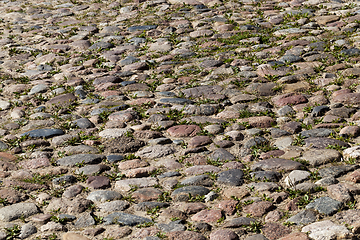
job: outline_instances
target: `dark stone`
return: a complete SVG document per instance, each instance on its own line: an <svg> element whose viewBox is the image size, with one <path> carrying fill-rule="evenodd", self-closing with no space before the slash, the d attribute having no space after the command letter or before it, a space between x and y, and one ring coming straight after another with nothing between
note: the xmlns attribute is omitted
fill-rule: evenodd
<svg viewBox="0 0 360 240"><path fill-rule="evenodd" d="M284 130L276 128L272 128L270 129L271 137L275 138L279 138L285 136L291 135L292 134Z"/></svg>
<svg viewBox="0 0 360 240"><path fill-rule="evenodd" d="M249 140L245 143L244 142L243 148L247 149L251 149L249 148L259 145L264 144L268 142L268 140L262 137L255 137Z"/></svg>
<svg viewBox="0 0 360 240"><path fill-rule="evenodd" d="M221 148L220 148L216 150L209 155L209 158L212 160L224 162L225 161L232 161L236 159L233 155L226 150Z"/></svg>
<svg viewBox="0 0 360 240"><path fill-rule="evenodd" d="M244 175L242 170L238 169L233 169L219 173L217 179L217 183L222 184L224 184L230 186L239 186L243 184L243 177Z"/></svg>
<svg viewBox="0 0 360 240"><path fill-rule="evenodd" d="M140 203L133 206L133 207L135 211L147 211L157 207L161 208L165 208L169 206L169 204L168 203L158 202L142 202Z"/></svg>
<svg viewBox="0 0 360 240"><path fill-rule="evenodd" d="M308 131L303 131L299 134L302 134L300 135L306 138L322 137L326 137L330 136L331 133L334 133L334 131L330 129L326 128L315 128L317 129L306 130Z"/></svg>
<svg viewBox="0 0 360 240"><path fill-rule="evenodd" d="M306 209L314 209L318 211L320 213L328 215L331 215L335 213L342 207L342 203L333 199L329 197L322 197L315 199L314 202L309 203L306 207Z"/></svg>
<svg viewBox="0 0 360 240"><path fill-rule="evenodd" d="M191 177L184 180L179 183L182 185L194 185L203 186L207 186L209 187L213 185L213 181L210 179L209 175L205 174L204 175L200 175Z"/></svg>
<svg viewBox="0 0 360 240"><path fill-rule="evenodd" d="M225 223L223 227L228 228L235 228L244 226L248 226L251 225L251 222L255 222L256 220L252 218L242 217L238 217L240 218L235 218Z"/></svg>
<svg viewBox="0 0 360 240"><path fill-rule="evenodd" d="M101 42L97 42L93 44L93 45L88 48L90 50L96 50L101 49L101 50L109 48L113 48L114 46L114 44L107 42L99 41Z"/></svg>
<svg viewBox="0 0 360 240"><path fill-rule="evenodd" d="M62 176L54 179L52 181L53 184L60 185L66 183L64 184L73 183L76 181L76 177L75 177L72 175L64 175L66 176Z"/></svg>
<svg viewBox="0 0 360 240"><path fill-rule="evenodd" d="M129 33L130 32L141 31L148 31L154 29L158 28L157 27L157 25L143 25L141 26L132 26L128 28Z"/></svg>
<svg viewBox="0 0 360 240"><path fill-rule="evenodd" d="M340 52L340 54L343 54L347 56L356 56L360 54L360 50L357 48L353 48L349 49L345 49Z"/></svg>
<svg viewBox="0 0 360 240"><path fill-rule="evenodd" d="M178 221L174 221L167 224L156 224L156 225L161 231L166 232L178 231L182 231L186 230L186 227L182 224L182 220L176 220Z"/></svg>
<svg viewBox="0 0 360 240"><path fill-rule="evenodd" d="M281 176L281 174L277 172L273 171L259 171L250 173L250 174L251 177L256 179L257 180L264 181L268 181L277 182Z"/></svg>
<svg viewBox="0 0 360 240"><path fill-rule="evenodd" d="M290 62L288 63L298 62L304 59L302 59L302 58L293 54L289 54L285 55L279 59L279 61L284 62Z"/></svg>
<svg viewBox="0 0 360 240"><path fill-rule="evenodd" d="M204 187L198 186L184 186L186 187L182 187L175 190L173 192L171 195L174 200L181 201L185 201L189 200L189 194L193 197L199 196L203 196L209 193L210 191L210 190Z"/></svg>
<svg viewBox="0 0 360 240"><path fill-rule="evenodd" d="M56 136L62 135L66 133L63 130L59 129L37 129L35 130L29 131L22 134L20 135L22 136L26 136L33 138L50 138Z"/></svg>
<svg viewBox="0 0 360 240"><path fill-rule="evenodd" d="M313 117L317 117L322 116L328 111L331 109L327 106L321 105L323 106L315 106L312 111L312 113L311 113Z"/></svg>
<svg viewBox="0 0 360 240"><path fill-rule="evenodd" d="M104 155L90 154L79 154L75 155L69 156L59 159L56 163L61 166L67 166L71 167L76 165L78 163L93 164L97 164L101 162L105 157Z"/></svg>
<svg viewBox="0 0 360 240"><path fill-rule="evenodd" d="M297 225L306 225L310 223L314 222L317 220L317 216L316 215L313 211L309 210L303 210L294 216L286 220L286 222L294 223Z"/></svg>
<svg viewBox="0 0 360 240"><path fill-rule="evenodd" d="M121 155L109 155L106 157L108 162L111 163L115 163L120 161L124 159L125 158Z"/></svg>
<svg viewBox="0 0 360 240"><path fill-rule="evenodd" d="M321 169L318 172L319 174L322 178L333 177L335 178L345 174L358 168L358 166L356 165L345 165L341 166L333 166Z"/></svg>
<svg viewBox="0 0 360 240"><path fill-rule="evenodd" d="M119 137L121 138L116 138L104 143L105 146L109 152L114 153L124 153L135 152L141 148L141 147L145 146L145 142L144 141L128 137Z"/></svg>
<svg viewBox="0 0 360 240"><path fill-rule="evenodd" d="M173 177L177 176L181 176L182 175L178 172L167 172L162 174L156 177L160 178L158 179L162 178Z"/></svg>
<svg viewBox="0 0 360 240"><path fill-rule="evenodd" d="M123 212L115 212L103 218L104 224L104 225L117 224L129 226L134 226L140 224L151 222L152 222L152 220L148 218L146 218L139 216L134 215L125 213Z"/></svg>
<svg viewBox="0 0 360 240"><path fill-rule="evenodd" d="M260 161L252 165L251 169L254 171L267 170L271 170L282 171L280 170L288 171L297 170L302 168L303 166L301 163L294 161L284 159L276 158L272 158L270 159L265 159L267 160Z"/></svg>
<svg viewBox="0 0 360 240"><path fill-rule="evenodd" d="M320 137L316 138L311 137L304 140L305 142L305 147L308 147L320 149L324 149L328 147L330 145L334 146L337 145L347 148L351 146L347 143L339 140L328 138L324 138Z"/></svg>
<svg viewBox="0 0 360 240"><path fill-rule="evenodd" d="M90 128L96 127L95 126L91 121L86 118L83 118L76 120L71 123L81 129L85 129Z"/></svg>
<svg viewBox="0 0 360 240"><path fill-rule="evenodd" d="M175 104L183 105L188 104L193 104L194 102L190 100L182 98L163 98L159 100L160 103Z"/></svg>

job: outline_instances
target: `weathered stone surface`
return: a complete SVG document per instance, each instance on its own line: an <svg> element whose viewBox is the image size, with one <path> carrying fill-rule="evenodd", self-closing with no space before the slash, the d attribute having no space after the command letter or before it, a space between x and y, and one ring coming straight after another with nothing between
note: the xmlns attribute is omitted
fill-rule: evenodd
<svg viewBox="0 0 360 240"><path fill-rule="evenodd" d="M339 225L336 224L329 220L325 220L325 221L318 222L310 224L302 228L302 232L309 232L309 237L316 240L324 239L334 239L338 238L343 239L351 237L351 233L345 226Z"/></svg>
<svg viewBox="0 0 360 240"><path fill-rule="evenodd" d="M37 207L34 203L18 203L8 206L4 207L0 209L0 220L7 222L9 222L17 219L21 217L21 216L28 217L33 215L39 212L39 211Z"/></svg>
<svg viewBox="0 0 360 240"><path fill-rule="evenodd" d="M290 171L294 170L301 169L302 165L301 163L289 160L277 158L271 158L273 159L269 159L261 161L260 161L252 165L251 167L253 171L268 170L272 170L279 171L283 170L286 171Z"/></svg>

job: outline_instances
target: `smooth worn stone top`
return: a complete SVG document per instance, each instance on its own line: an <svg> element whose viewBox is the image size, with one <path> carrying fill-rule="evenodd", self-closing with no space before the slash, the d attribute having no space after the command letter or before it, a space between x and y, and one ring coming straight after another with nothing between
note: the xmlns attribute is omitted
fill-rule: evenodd
<svg viewBox="0 0 360 240"><path fill-rule="evenodd" d="M324 149L333 146L338 146L346 148L350 147L351 146L347 143L336 139L327 138L323 138L320 137L316 138L309 138L305 139L305 147L315 148L320 149Z"/></svg>
<svg viewBox="0 0 360 240"><path fill-rule="evenodd" d="M104 155L92 154L76 154L78 155L73 155L62 158L57 161L57 164L61 166L71 166L69 167L75 166L75 165L80 163L91 164L97 164L101 162L105 157Z"/></svg>
<svg viewBox="0 0 360 240"><path fill-rule="evenodd" d="M268 159L254 163L251 167L252 170L255 171L265 170L269 170L282 171L280 170L288 171L297 170L302 168L303 166L301 163L294 161L284 159L276 158L271 158L273 159Z"/></svg>
<svg viewBox="0 0 360 240"><path fill-rule="evenodd" d="M63 130L59 129L38 129L30 131L21 134L21 136L27 136L33 138L49 138L65 134L65 133Z"/></svg>
<svg viewBox="0 0 360 240"><path fill-rule="evenodd" d="M17 219L23 216L26 218L39 212L38 208L37 207L34 203L18 203L8 206L4 207L0 209L0 220L7 222L9 222Z"/></svg>
<svg viewBox="0 0 360 240"><path fill-rule="evenodd" d="M105 225L115 224L119 224L129 226L134 226L140 224L151 222L152 222L152 220L148 218L143 217L122 212L116 212L112 213L103 218L104 224Z"/></svg>

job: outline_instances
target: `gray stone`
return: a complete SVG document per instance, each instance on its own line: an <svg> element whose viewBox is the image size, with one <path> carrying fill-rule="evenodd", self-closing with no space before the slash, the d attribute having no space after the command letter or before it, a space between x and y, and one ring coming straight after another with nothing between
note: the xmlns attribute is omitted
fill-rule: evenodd
<svg viewBox="0 0 360 240"><path fill-rule="evenodd" d="M151 159L163 157L174 153L176 150L172 147L170 146L157 145L153 146L147 147L136 153L136 156L138 156L142 158L147 158Z"/></svg>
<svg viewBox="0 0 360 240"><path fill-rule="evenodd" d="M37 94L38 93L42 93L46 92L49 88L47 85L43 84L40 84L36 85L32 88L28 94L31 95Z"/></svg>
<svg viewBox="0 0 360 240"><path fill-rule="evenodd" d="M64 176L63 176L56 178L52 180L52 183L58 185L73 183L76 181L76 177L75 177L72 175L66 175Z"/></svg>
<svg viewBox="0 0 360 240"><path fill-rule="evenodd" d="M288 54L286 55L285 55L279 59L279 61L284 62L290 62L288 63L298 62L302 60L302 58L293 54Z"/></svg>
<svg viewBox="0 0 360 240"><path fill-rule="evenodd" d="M100 211L105 212L111 212L122 211L128 208L131 205L128 202L120 200L116 200L114 201L106 202L101 204L98 206L100 210Z"/></svg>
<svg viewBox="0 0 360 240"><path fill-rule="evenodd" d="M297 225L306 225L310 223L315 222L317 219L316 214L311 210L303 210L294 216L286 220L286 222L294 223Z"/></svg>
<svg viewBox="0 0 360 240"><path fill-rule="evenodd" d="M69 156L59 159L57 162L58 165L63 166L67 166L72 167L76 165L77 164L83 163L86 164L97 164L101 162L105 157L104 155L90 154L78 154L76 155Z"/></svg>
<svg viewBox="0 0 360 240"><path fill-rule="evenodd" d="M81 173L85 175L91 175L100 173L105 170L109 170L110 168L108 166L101 164L97 164L99 165L91 165L85 166L80 168L75 171L75 174L81 174Z"/></svg>
<svg viewBox="0 0 360 240"><path fill-rule="evenodd" d="M83 228L95 225L96 223L94 219L91 214L92 213L85 213L83 214L82 214L74 224L75 227L79 228Z"/></svg>
<svg viewBox="0 0 360 240"><path fill-rule="evenodd" d="M140 26L132 26L128 28L129 33L130 32L141 31L148 31L154 29L158 28L157 27L157 25L142 25Z"/></svg>
<svg viewBox="0 0 360 240"><path fill-rule="evenodd" d="M270 240L263 235L261 234L256 234L254 235L253 235L249 237L245 238L245 240Z"/></svg>
<svg viewBox="0 0 360 240"><path fill-rule="evenodd" d="M345 174L358 168L358 166L356 165L344 165L342 166L333 166L325 168L323 168L318 171L320 177L321 176L322 178L331 177L335 177L335 178Z"/></svg>
<svg viewBox="0 0 360 240"><path fill-rule="evenodd" d="M253 138L244 143L243 148L250 149L252 147L259 145L264 144L268 142L268 140L262 137L256 137L254 138Z"/></svg>
<svg viewBox="0 0 360 240"><path fill-rule="evenodd" d="M253 164L250 168L254 171L267 170L274 170L279 171L283 170L286 171L290 171L294 170L301 169L303 165L301 163L294 161L284 159L276 158L270 158L272 159L267 159Z"/></svg>
<svg viewBox="0 0 360 240"><path fill-rule="evenodd" d="M207 186L211 186L213 185L213 181L210 179L209 175L203 174L205 175L201 175L195 176L185 179L179 183L182 185L194 185Z"/></svg>
<svg viewBox="0 0 360 240"><path fill-rule="evenodd" d="M4 207L0 209L0 220L2 221L9 222L17 219L21 217L21 216L28 217L33 215L39 212L38 208L37 207L34 203L18 203L8 206Z"/></svg>
<svg viewBox="0 0 360 240"><path fill-rule="evenodd" d="M327 106L321 105L323 106L315 106L312 111L312 113L311 113L313 117L318 117L323 116L326 112L330 110L331 109Z"/></svg>
<svg viewBox="0 0 360 240"><path fill-rule="evenodd" d="M212 160L224 162L225 161L231 161L235 160L235 157L230 153L226 150L222 148L220 148L216 150L209 155L209 158Z"/></svg>
<svg viewBox="0 0 360 240"><path fill-rule="evenodd" d="M90 121L86 118L82 118L77 120L76 120L72 122L73 125L81 129L83 129L92 128L96 126Z"/></svg>
<svg viewBox="0 0 360 240"><path fill-rule="evenodd" d="M251 222L255 222L256 220L252 218L244 217L238 217L240 218L235 218L226 222L224 225L225 228L235 228L244 226L248 226L251 225Z"/></svg>
<svg viewBox="0 0 360 240"><path fill-rule="evenodd" d="M257 180L264 181L268 181L277 182L281 176L281 174L277 172L273 171L258 171L256 172L251 172L250 175L251 177L256 179Z"/></svg>
<svg viewBox="0 0 360 240"><path fill-rule="evenodd" d="M87 198L89 200L96 202L102 202L120 199L122 198L122 195L119 193L115 191L101 190L97 191L95 191L90 193Z"/></svg>
<svg viewBox="0 0 360 240"><path fill-rule="evenodd" d="M304 140L305 142L305 147L307 147L319 149L324 149L328 147L329 147L329 145L335 146L338 145L341 147L347 148L351 146L347 143L336 139L317 137L318 138L312 137Z"/></svg>
<svg viewBox="0 0 360 240"><path fill-rule="evenodd" d="M171 222L167 224L156 224L156 225L161 231L166 232L181 231L185 231L186 229L186 228L182 223L181 225L181 220L176 221L172 222Z"/></svg>
<svg viewBox="0 0 360 240"><path fill-rule="evenodd" d="M303 153L302 159L308 161L311 166L319 166L327 163L340 161L342 157L340 153L336 150L332 149L321 149L319 150L310 150Z"/></svg>
<svg viewBox="0 0 360 240"><path fill-rule="evenodd" d="M21 231L19 237L19 238L24 239L28 237L37 232L37 230L35 226L30 223L26 224L25 224L21 227Z"/></svg>
<svg viewBox="0 0 360 240"><path fill-rule="evenodd" d="M180 105L191 104L195 103L194 102L190 100L182 98L163 98L159 100L160 103L164 103Z"/></svg>
<svg viewBox="0 0 360 240"><path fill-rule="evenodd" d="M280 117L288 116L296 113L291 106L286 105L286 106L283 107L278 110L277 113Z"/></svg>
<svg viewBox="0 0 360 240"><path fill-rule="evenodd" d="M87 49L92 50L96 50L101 49L101 50L103 49L112 48L115 46L112 43L100 41L98 42L97 42L92 45Z"/></svg>
<svg viewBox="0 0 360 240"><path fill-rule="evenodd" d="M20 135L23 136L27 136L31 138L50 138L56 136L62 135L66 133L63 130L59 129L37 129L35 130L29 131L22 134Z"/></svg>
<svg viewBox="0 0 360 240"><path fill-rule="evenodd" d="M137 204L132 208L136 211L147 211L153 209L157 207L161 208L165 208L169 206L169 204L168 203L158 202L142 202Z"/></svg>
<svg viewBox="0 0 360 240"><path fill-rule="evenodd" d="M178 201L185 201L189 200L189 195L191 195L193 197L199 196L203 196L209 193L210 191L210 190L204 187L198 186L186 186L177 189L173 191L172 195L171 193L172 198Z"/></svg>
<svg viewBox="0 0 360 240"><path fill-rule="evenodd" d="M217 177L217 183L222 184L224 184L230 186L239 186L243 184L243 178L244 174L242 170L238 169L230 169L230 170L219 173Z"/></svg>
<svg viewBox="0 0 360 240"><path fill-rule="evenodd" d="M331 215L335 213L342 207L342 203L333 199L329 197L322 197L315 199L314 202L309 203L306 207L306 209L314 209L318 211L320 213L328 215Z"/></svg>
<svg viewBox="0 0 360 240"><path fill-rule="evenodd" d="M115 224L119 224L129 226L134 226L140 224L151 222L152 222L152 220L148 218L143 217L125 213L121 212L115 212L103 218L104 224L105 225Z"/></svg>
<svg viewBox="0 0 360 240"><path fill-rule="evenodd" d="M303 131L300 133L302 137L308 138L317 137L327 137L331 135L334 131L330 129L324 128L318 128L314 129Z"/></svg>
<svg viewBox="0 0 360 240"><path fill-rule="evenodd" d="M310 172L305 171L301 170L294 170L286 177L284 181L285 183L288 187L292 187L299 183L304 181L309 178L310 174L311 176Z"/></svg>

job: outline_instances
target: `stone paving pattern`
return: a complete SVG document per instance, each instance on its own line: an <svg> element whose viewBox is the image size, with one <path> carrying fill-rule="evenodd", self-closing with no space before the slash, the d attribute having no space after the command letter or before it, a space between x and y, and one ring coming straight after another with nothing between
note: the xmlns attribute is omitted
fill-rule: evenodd
<svg viewBox="0 0 360 240"><path fill-rule="evenodd" d="M0 0L0 34L0 239L87 240L91 239L202 240L289 240L360 239L360 126L360 33L360 2L340 0L119 0L71 1Z"/></svg>

